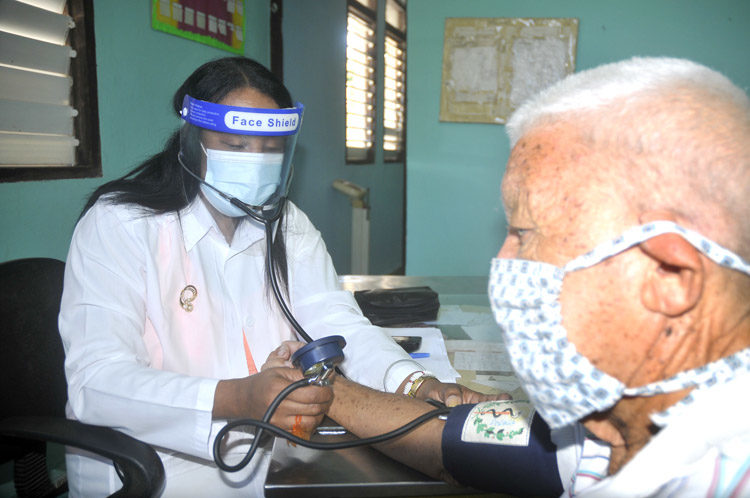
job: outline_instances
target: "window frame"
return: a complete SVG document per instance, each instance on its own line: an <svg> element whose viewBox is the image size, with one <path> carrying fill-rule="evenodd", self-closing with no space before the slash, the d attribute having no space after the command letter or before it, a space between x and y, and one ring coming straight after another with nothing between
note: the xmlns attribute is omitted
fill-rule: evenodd
<svg viewBox="0 0 750 498"><path fill-rule="evenodd" d="M387 73L387 68L385 64L385 50L386 41L389 36L396 40L401 50L406 54L406 34L386 22L385 25L385 30L383 54L384 61L383 80L383 132L382 143L383 161L387 163L399 162L403 162L406 154L406 101L407 97L406 88L406 57L404 54L402 71L403 75L403 89L401 142L401 147L395 154L385 150L385 137L386 133L385 120L385 105L387 100L385 96L385 81Z"/></svg>
<svg viewBox="0 0 750 498"><path fill-rule="evenodd" d="M346 137L348 130L347 122L348 108L348 100L345 93L344 117L345 125L345 146L344 150L345 156L345 164L370 164L374 162L375 156L377 125L378 96L377 92L378 88L377 81L378 48L377 39L377 13L373 10L356 0L347 0L347 35L348 33L348 22L349 16L352 11L366 22L370 23L375 34L373 47L369 54L372 58L373 62L373 86L372 90L373 94L372 101L373 110L370 131L372 135L372 145L366 151L364 157L350 157L350 150L346 143ZM345 69L345 90L348 86L348 70ZM348 53L346 56L346 62L348 65Z"/></svg>
<svg viewBox="0 0 750 498"><path fill-rule="evenodd" d="M76 27L69 32L69 44L76 52L76 57L71 59L70 72L73 82L71 93L71 106L79 112L74 119L74 133L80 144L76 147L76 166L48 166L0 167L0 182L10 182L102 177L101 156L101 148L98 109L98 89L97 84L93 0L66 0L67 14L74 20Z"/></svg>

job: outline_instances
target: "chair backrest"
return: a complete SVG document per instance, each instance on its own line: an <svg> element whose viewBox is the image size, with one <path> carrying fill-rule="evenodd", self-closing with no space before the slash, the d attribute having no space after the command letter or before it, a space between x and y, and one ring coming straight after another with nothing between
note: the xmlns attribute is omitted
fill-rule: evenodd
<svg viewBox="0 0 750 498"><path fill-rule="evenodd" d="M0 380L4 402L0 406L1 435L0 440L0 463L14 459L14 481L18 496L51 496L67 490L67 485L53 484L49 479L45 457L45 441L83 448L113 460L122 474L123 488L111 496L159 496L165 482L163 465L154 449L142 442L110 428L85 424L64 418L67 398L67 385L64 370L64 351L58 328L58 317L62 292L65 266L62 261L46 258L29 258L0 263L0 364L4 370Z"/></svg>
<svg viewBox="0 0 750 498"><path fill-rule="evenodd" d="M63 286L64 262L48 258L27 258L0 263L0 341L0 364L4 370L0 378L0 386L4 401L0 406L0 417L34 415L64 417L67 397L67 388L64 370L64 351L58 329L58 317Z"/></svg>

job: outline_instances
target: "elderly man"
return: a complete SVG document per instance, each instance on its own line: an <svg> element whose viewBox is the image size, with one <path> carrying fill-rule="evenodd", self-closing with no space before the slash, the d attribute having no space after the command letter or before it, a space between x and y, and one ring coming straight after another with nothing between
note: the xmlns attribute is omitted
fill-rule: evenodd
<svg viewBox="0 0 750 498"><path fill-rule="evenodd" d="M502 187L510 229L490 275L490 298L517 373L537 410L553 430L580 421L592 436L591 445L601 465L578 475L610 476L597 483L575 481L573 491L585 495L643 495L681 493L691 489L729 495L734 485L750 494L750 483L745 484L750 446L750 418L746 414L746 393L750 391L750 266L741 258L750 256L747 222L750 203L750 105L747 96L718 73L687 61L664 59L634 59L573 75L525 104L507 125L513 149ZM588 465L585 443L581 465Z"/></svg>
<svg viewBox="0 0 750 498"><path fill-rule="evenodd" d="M574 74L523 104L507 125L513 149L501 186L510 230L497 259L492 261L489 285L490 301L518 376L541 420L533 414L526 416L527 440L512 448L497 440L494 444L467 442L467 427L514 411L508 400L504 410L482 410L483 404L452 412L446 424L435 420L381 449L434 476L456 478L465 484L495 482L494 489L525 493L566 493L577 496L750 496L750 420L747 397L750 392L750 192L750 103L746 95L720 74L689 61L660 58L637 58ZM336 379L330 416L363 437L385 431L429 409L415 401L365 390L342 379ZM532 453L533 472L514 479L502 470L515 457ZM551 484L541 490L535 480L549 480ZM495 465L479 465L489 458Z"/></svg>

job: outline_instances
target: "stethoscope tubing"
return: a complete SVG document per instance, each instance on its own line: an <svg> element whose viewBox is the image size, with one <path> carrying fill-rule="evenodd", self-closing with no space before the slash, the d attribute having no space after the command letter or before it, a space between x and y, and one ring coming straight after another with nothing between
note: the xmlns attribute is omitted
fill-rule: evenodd
<svg viewBox="0 0 750 498"><path fill-rule="evenodd" d="M228 472L236 472L247 466L257 451L263 431L267 431L301 446L313 449L324 450L344 449L381 443L400 436L433 418L449 413L451 409L433 400L426 400L439 408L427 412L398 428L383 434L366 438L337 442L316 442L301 438L270 423L273 414L282 401L294 390L311 384L311 378L305 378L288 385L276 396L265 412L262 420L246 418L233 420L229 422L218 432L213 445L215 464L222 470ZM272 254L273 236L273 224L280 217L286 198L281 199L278 206L267 217L260 215L249 206L233 197L226 196L230 202L264 225L266 241L266 262L274 296L285 317L298 335L310 344L313 340L296 320L285 301L278 284L276 264ZM234 465L227 464L221 455L221 443L230 430L241 426L252 426L257 427L251 447L241 461ZM277 235L281 229L280 222L277 226ZM336 371L343 376L337 366Z"/></svg>

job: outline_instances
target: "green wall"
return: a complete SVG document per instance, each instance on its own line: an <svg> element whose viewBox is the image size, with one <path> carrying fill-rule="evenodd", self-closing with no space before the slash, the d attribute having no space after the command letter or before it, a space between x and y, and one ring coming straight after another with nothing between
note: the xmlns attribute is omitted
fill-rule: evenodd
<svg viewBox="0 0 750 498"><path fill-rule="evenodd" d="M406 250L408 275L484 275L504 237L505 225L498 187L509 151L503 125L444 123L438 121L444 24L446 17L576 17L580 20L577 59L578 70L635 55L665 55L691 58L724 72L742 87L750 87L750 66L745 52L750 45L750 1L746 0L566 0L408 0L408 80ZM230 54L151 29L149 1L95 0L95 17L103 171L103 178L0 184L0 261L37 255L65 259L73 227L87 195L102 182L115 178L161 148L166 137L180 124L168 106L175 89L193 69L206 60ZM343 154L343 68L345 21L344 0L289 0L284 4L285 64L286 81L294 95L308 106L299 143L298 168L292 195L320 228L340 272L348 272L349 202L329 186L333 179L343 177L370 187L373 212L372 269L377 272L392 272L399 259L402 209L402 165L343 166ZM247 55L269 63L268 1L247 0Z"/></svg>
<svg viewBox="0 0 750 498"><path fill-rule="evenodd" d="M95 29L103 178L10 183L0 184L0 261L26 257L52 257L65 260L74 225L87 197L93 189L105 181L121 176L144 159L160 150L170 133L179 126L179 119L173 115L170 104L173 93L189 74L205 61L233 54L151 29L151 1L95 0ZM270 61L269 38L269 2L265 0L246 0L246 54L267 65Z"/></svg>
<svg viewBox="0 0 750 498"><path fill-rule="evenodd" d="M289 196L305 211L322 234L338 273L349 273L351 268L351 205L347 197L332 188L332 182L338 178L346 179L370 190L370 274L392 273L403 266L404 188L404 163L383 163L382 151L377 146L374 160L371 164L345 165L345 130L346 26L347 0L285 0L283 17L284 57L284 79L293 96L306 105L304 120L295 155L295 176ZM384 39L383 17L385 2L380 0L380 12L377 33L381 47ZM376 133L376 145L381 143L382 123ZM382 81L382 59L376 74L377 81ZM382 88L377 100L382 103Z"/></svg>
<svg viewBox="0 0 750 498"><path fill-rule="evenodd" d="M194 69L207 60L232 54L211 47L153 30L151 26L151 1L95 0L95 25L103 178L0 184L0 261L24 257L44 256L65 259L73 228L86 198L94 188L106 181L120 176L160 149L169 135L180 123L169 107L173 92ZM333 179L344 178L370 188L371 216L371 272L389 273L403 266L404 186L404 163L383 163L380 150L373 165L345 166L344 161L344 112L346 0L287 0L284 5L285 82L294 96L307 106L295 157L295 177L290 197L304 209L322 233L338 271L346 274L350 269L351 206L346 197L331 187ZM269 0L246 0L246 54L267 65L270 61Z"/></svg>
<svg viewBox="0 0 750 498"><path fill-rule="evenodd" d="M504 238L506 226L499 195L499 187L509 149L503 125L440 123L438 119L440 96L444 21L450 17L575 17L579 19L577 70L638 55L669 56L689 58L719 70L746 90L750 85L750 66L747 52L750 47L750 0L632 0L620 1L586 0L408 0L408 42L407 211L406 273L412 275L487 275L490 260L497 252Z"/></svg>

